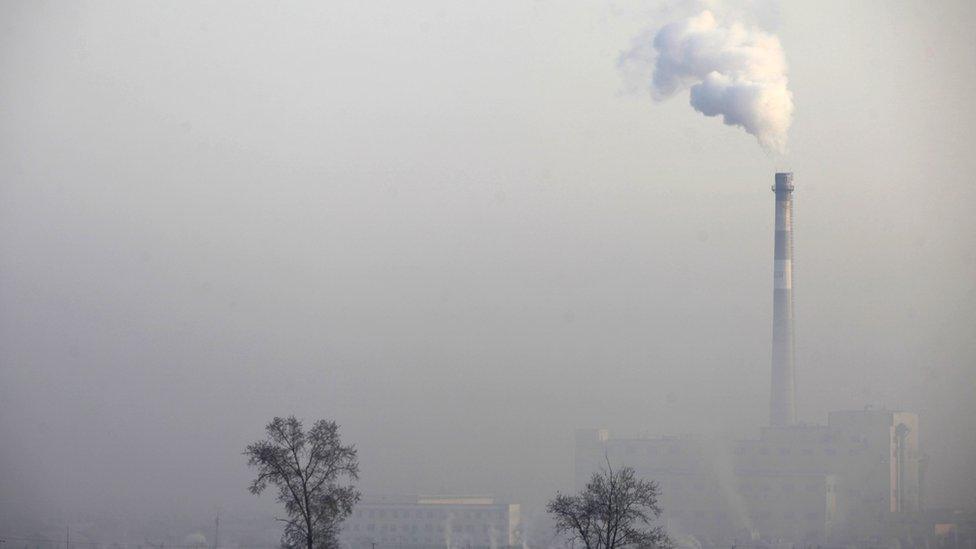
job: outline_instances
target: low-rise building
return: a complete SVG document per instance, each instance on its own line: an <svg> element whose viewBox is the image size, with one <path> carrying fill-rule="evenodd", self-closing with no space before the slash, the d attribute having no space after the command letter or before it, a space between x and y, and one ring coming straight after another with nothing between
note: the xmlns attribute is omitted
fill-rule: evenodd
<svg viewBox="0 0 976 549"><path fill-rule="evenodd" d="M352 516L344 522L341 534L342 545L351 549L370 549L386 547L475 548L482 547L495 548L519 545L520 509L519 504L497 503L489 496L376 496L365 498L355 506Z"/></svg>

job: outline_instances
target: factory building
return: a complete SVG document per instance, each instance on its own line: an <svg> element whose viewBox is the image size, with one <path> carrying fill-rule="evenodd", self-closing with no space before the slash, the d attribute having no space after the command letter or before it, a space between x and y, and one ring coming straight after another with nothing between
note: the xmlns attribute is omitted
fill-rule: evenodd
<svg viewBox="0 0 976 549"><path fill-rule="evenodd" d="M485 496L379 496L365 498L354 507L353 513L343 524L341 535L341 546L351 549L370 549L386 547L449 548L507 547L519 544L520 508L518 504L496 503L493 498Z"/></svg>
<svg viewBox="0 0 976 549"><path fill-rule="evenodd" d="M756 440L718 440L701 437L615 438L606 430L578 430L576 437L576 483L579 488L609 459L612 464L633 466L639 475L659 482L665 523L670 532L691 535L714 544L755 539L819 545L870 539L886 529L886 524L906 512L918 510L919 480L918 420L915 414L880 410L830 412L827 425L799 425L764 428Z"/></svg>
<svg viewBox="0 0 976 549"><path fill-rule="evenodd" d="M920 510L920 460L917 416L913 413L878 410L830 412L826 425L808 425L796 422L793 308L793 174L775 174L773 309L769 427L763 428L755 440L719 440L696 437L612 438L607 430L581 430L576 433L575 472L577 489L584 487L591 474L610 464L633 466L640 475L659 482L665 525L672 534L693 536L702 545L725 545L737 541L744 544L756 541L819 545L878 540L892 522Z"/></svg>

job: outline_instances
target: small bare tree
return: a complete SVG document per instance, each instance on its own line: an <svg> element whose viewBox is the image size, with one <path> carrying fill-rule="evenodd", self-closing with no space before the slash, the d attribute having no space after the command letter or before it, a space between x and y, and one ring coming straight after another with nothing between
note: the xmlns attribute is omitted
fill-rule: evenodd
<svg viewBox="0 0 976 549"><path fill-rule="evenodd" d="M671 540L661 526L652 526L653 521L662 514L658 502L658 484L638 478L633 468L623 467L617 471L613 470L608 461L606 470L594 474L584 490L573 496L558 494L547 504L547 512L554 517L556 531L571 540L580 542L585 549L617 549L625 547L652 548L666 549L672 547Z"/></svg>
<svg viewBox="0 0 976 549"><path fill-rule="evenodd" d="M331 549L338 546L338 535L341 523L351 512L361 495L352 484L344 485L339 483L341 477L358 480L358 462L356 449L352 445L342 446L339 436L338 425L334 422L319 419L306 434L300 421L292 415L286 419L276 417L266 427L266 438L248 445L244 453L249 458L248 465L257 468L258 474L248 489L255 495L260 494L270 483L278 487L278 501L284 505L288 518L276 519L286 523L281 543L284 548Z"/></svg>

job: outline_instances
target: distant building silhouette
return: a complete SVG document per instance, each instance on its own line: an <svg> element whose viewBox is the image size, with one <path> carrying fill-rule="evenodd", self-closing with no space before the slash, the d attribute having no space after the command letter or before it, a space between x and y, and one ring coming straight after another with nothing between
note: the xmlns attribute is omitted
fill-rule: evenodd
<svg viewBox="0 0 976 549"><path fill-rule="evenodd" d="M831 412L826 425L802 425L763 428L757 440L718 440L701 437L612 438L607 430L577 430L575 463L577 487L584 486L592 472L605 465L607 457L613 465L632 465L641 476L659 481L665 522L671 532L692 535L701 541L719 545L737 539L745 543L752 539L819 545L869 539L884 534L890 521L918 508L919 478L918 418L914 413L869 410Z"/></svg>
<svg viewBox="0 0 976 549"><path fill-rule="evenodd" d="M486 496L379 496L367 498L357 504L351 517L344 522L341 535L342 545L354 549L367 549L388 547L471 548L488 547L495 548L519 545L520 508L518 504L496 503L493 498Z"/></svg>

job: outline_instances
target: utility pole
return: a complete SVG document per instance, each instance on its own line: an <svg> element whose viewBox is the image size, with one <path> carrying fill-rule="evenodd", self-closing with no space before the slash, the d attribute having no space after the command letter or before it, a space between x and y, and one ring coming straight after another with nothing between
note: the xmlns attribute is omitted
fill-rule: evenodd
<svg viewBox="0 0 976 549"><path fill-rule="evenodd" d="M217 511L215 519L215 528L214 545L214 549L219 549L219 511Z"/></svg>
<svg viewBox="0 0 976 549"><path fill-rule="evenodd" d="M70 549L70 540L69 525L66 525L66 549Z"/></svg>

